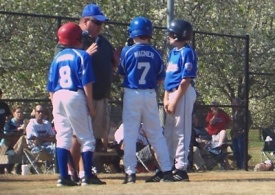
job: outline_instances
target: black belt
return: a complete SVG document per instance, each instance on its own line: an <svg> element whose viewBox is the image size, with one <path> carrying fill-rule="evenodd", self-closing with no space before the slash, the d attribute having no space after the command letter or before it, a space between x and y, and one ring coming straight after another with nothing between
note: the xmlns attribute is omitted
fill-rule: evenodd
<svg viewBox="0 0 275 195"><path fill-rule="evenodd" d="M70 89L70 91L78 92L76 91L81 90L83 91L83 89Z"/></svg>

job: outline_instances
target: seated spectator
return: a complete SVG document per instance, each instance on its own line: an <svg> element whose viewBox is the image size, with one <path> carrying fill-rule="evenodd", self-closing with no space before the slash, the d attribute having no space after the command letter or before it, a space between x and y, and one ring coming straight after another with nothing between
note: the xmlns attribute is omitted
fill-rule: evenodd
<svg viewBox="0 0 275 195"><path fill-rule="evenodd" d="M216 101L212 102L212 104L213 105L214 105L208 113L206 117L206 129L209 135L210 134L212 136L213 144L214 144L213 147L221 147L222 145L226 140L226 130L229 125L231 121L231 119L230 117L225 111L218 107L219 103Z"/></svg>
<svg viewBox="0 0 275 195"><path fill-rule="evenodd" d="M148 140L147 140L145 132L143 128L143 125L141 124L139 132L139 135L137 141L137 151L138 151L144 147L145 146L149 145ZM124 136L123 129L123 122L116 131L114 135L115 141L120 145L122 150L123 150L123 140Z"/></svg>
<svg viewBox="0 0 275 195"><path fill-rule="evenodd" d="M217 158L211 157L211 152L213 156L223 155L221 153L226 151L225 149L215 147L223 140L225 140L224 135L223 133L221 137L220 134L214 135L211 136L204 127L199 127L198 124L198 118L196 114L194 112L193 117L193 132L194 136L193 153L193 164L195 168L199 171L204 170L205 165L207 169L212 169L212 166L217 164ZM229 169L230 167L226 155L224 155L225 157L223 160L224 164L226 165L225 169ZM205 159L203 158L206 157Z"/></svg>
<svg viewBox="0 0 275 195"><path fill-rule="evenodd" d="M14 107L12 110L13 114L13 118L12 118L7 121L6 122L4 128L4 134L11 134L9 135L16 134L23 134L25 131L26 126L27 122L26 119L24 122L23 115L23 108L20 106L14 106ZM17 140L6 140L5 138L1 140L1 146L2 144L11 145L9 144L13 145L15 144ZM7 143L13 141L15 143Z"/></svg>
<svg viewBox="0 0 275 195"><path fill-rule="evenodd" d="M55 138L55 134L49 121L44 119L44 114L45 108L41 105L37 105L35 108L35 118L30 119L30 120L26 128L26 133L27 141L32 153L36 154L43 150L47 152L53 156L55 152L55 144L54 146Z"/></svg>
<svg viewBox="0 0 275 195"><path fill-rule="evenodd" d="M5 145L7 148L6 154L9 155L14 155L19 151L14 151L14 147L17 143L18 146L22 141L23 140L19 138L24 134L27 122L27 121L23 119L23 108L20 106L14 106L12 110L13 118L12 118L7 121L6 122L4 128L4 134L10 135L8 136L10 137L3 138L1 141L0 145L3 146ZM7 167L7 172L9 172L10 173L14 166L14 164L9 164ZM22 164L18 164L16 167L15 172L19 174L20 172L20 165Z"/></svg>
<svg viewBox="0 0 275 195"><path fill-rule="evenodd" d="M142 123L141 123L139 131L139 135L137 139L136 146L137 155L142 162L147 164L146 166L151 170L155 171L157 167L158 169L159 167L157 160L156 162L156 157L153 155L155 155L147 139L145 131L143 126ZM123 128L123 122L116 131L114 135L115 140L118 144L119 148L120 146L118 153L122 156L123 156L123 152L124 146L123 141L124 137ZM137 172L142 172L144 171L142 167L138 166L137 167Z"/></svg>

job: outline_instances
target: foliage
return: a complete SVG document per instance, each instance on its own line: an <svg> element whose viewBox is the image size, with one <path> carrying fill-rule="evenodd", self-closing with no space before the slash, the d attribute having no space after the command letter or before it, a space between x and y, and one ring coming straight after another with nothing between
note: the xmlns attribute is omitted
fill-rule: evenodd
<svg viewBox="0 0 275 195"><path fill-rule="evenodd" d="M199 76L196 83L200 101L209 104L214 98L224 104L230 104L230 98L237 96L245 98L244 78L245 44L244 35L250 35L249 49L250 75L249 101L255 126L265 126L273 120L274 116L273 111L275 107L273 103L274 95L273 74L260 75L252 73L260 72L265 73L273 73L274 33L274 13L272 0L259 1L243 0L231 0L227 1L217 0L209 0L185 1L174 0L175 18L182 18L191 21L196 31L194 46L198 52L199 60ZM91 1L84 1L54 0L49 1L41 0L12 0L6 1L0 0L0 10L13 12L37 14L37 17L22 15L1 14L0 41L1 45L0 52L0 87L5 90L4 98L48 98L45 87L48 68L53 56L53 49L56 43L55 33L59 23L60 16L71 17L61 21L73 20L77 22L83 7ZM124 45L127 35L127 26L133 17L140 15L147 16L153 21L156 28L152 42L161 52L165 61L168 49L165 32L167 9L167 1L163 0L148 1L144 0L135 1L131 0L99 0L94 1L101 6L105 14L110 18L111 22L105 25L104 33L115 47ZM116 75L114 79L112 99L116 100L121 98L120 78ZM207 32L231 35L237 35L240 37L224 36L218 36L214 34L206 34L201 32ZM38 15L49 15L54 17L45 18ZM162 98L162 88L160 88L160 101Z"/></svg>

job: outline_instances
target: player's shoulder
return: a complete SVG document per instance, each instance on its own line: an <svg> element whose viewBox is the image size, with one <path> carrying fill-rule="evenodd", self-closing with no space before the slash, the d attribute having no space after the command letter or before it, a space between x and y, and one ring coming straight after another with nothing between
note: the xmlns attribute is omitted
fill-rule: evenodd
<svg viewBox="0 0 275 195"><path fill-rule="evenodd" d="M77 56L85 58L90 58L91 57L85 50L79 49L72 49L72 50Z"/></svg>
<svg viewBox="0 0 275 195"><path fill-rule="evenodd" d="M195 50L188 44L183 48L183 52L187 54L188 53L195 53Z"/></svg>
<svg viewBox="0 0 275 195"><path fill-rule="evenodd" d="M133 46L127 46L123 47L123 48L121 52L122 56L126 55L126 53L128 53L132 48L133 50Z"/></svg>

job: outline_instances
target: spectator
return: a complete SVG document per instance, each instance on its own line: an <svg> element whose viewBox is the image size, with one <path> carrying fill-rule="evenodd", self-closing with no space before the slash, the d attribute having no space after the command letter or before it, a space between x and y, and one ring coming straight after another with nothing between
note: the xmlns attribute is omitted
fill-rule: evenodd
<svg viewBox="0 0 275 195"><path fill-rule="evenodd" d="M193 126L192 128L193 132L192 132L194 140L193 141L193 152L192 161L195 168L199 171L204 170L205 166L207 167L205 168L213 168L212 166L217 164L217 159L220 159L218 158L212 157L212 156L209 151L211 151L212 147L217 145L217 140L212 139L212 136L208 134L208 133L205 128L206 127L199 126L199 122L198 117L196 113L194 113L193 116ZM223 155L220 153L221 151L220 149L213 152L217 152L212 155ZM206 157L205 159L202 157Z"/></svg>
<svg viewBox="0 0 275 195"><path fill-rule="evenodd" d="M3 130L6 120L12 115L8 105L4 102L1 100L2 96L3 93L1 89L0 90L0 132L3 132Z"/></svg>
<svg viewBox="0 0 275 195"><path fill-rule="evenodd" d="M4 133L7 134L14 134L18 133L23 134L25 131L27 123L27 120L24 120L23 110L22 106L14 106L12 110L13 114L13 118L9 119L11 120L6 121L4 128Z"/></svg>
<svg viewBox="0 0 275 195"><path fill-rule="evenodd" d="M138 156L139 156L143 163L149 163L147 164L152 166L150 168L154 170L154 169L159 168L159 166L157 162L155 161L156 157L153 155L155 155L148 141L145 130L142 123L141 123L139 131L139 134L136 143L136 152L138 152ZM118 144L117 153L122 157L124 152L123 151L124 144L123 143L124 135L123 130L124 132L123 124L123 122L115 132L114 137L117 144ZM143 169L138 166L137 167L137 171L139 171Z"/></svg>
<svg viewBox="0 0 275 195"><path fill-rule="evenodd" d="M213 149L217 148L221 148L226 141L227 139L227 135L226 130L231 122L231 118L230 117L225 111L218 107L219 103L216 101L214 101L210 104L214 105L209 109L211 110L207 113L206 120L206 129L208 133L208 134L212 136L212 143L211 148ZM225 162L225 169L230 169L230 165L229 164L227 156L224 160ZM227 149L222 148L224 153Z"/></svg>
<svg viewBox="0 0 275 195"><path fill-rule="evenodd" d="M244 167L244 156L245 150L244 151L245 124L245 113L246 115L245 109L240 107L242 105L241 102L242 102L240 98L233 98L232 101L233 116L232 119L232 127L230 132L232 144L233 153L236 163L237 169L243 169ZM252 124L252 122L251 115L249 109L248 111L248 131Z"/></svg>
<svg viewBox="0 0 275 195"><path fill-rule="evenodd" d="M139 134L137 140L137 151L138 151L144 147L145 146L149 145L148 141L146 137L146 134L144 129L143 124L140 125ZM123 122L116 131L114 135L115 141L120 145L122 150L123 150L123 146L124 132L123 134L124 129L123 126Z"/></svg>
<svg viewBox="0 0 275 195"><path fill-rule="evenodd" d="M41 150L42 149L49 153L49 154L53 156L55 152L55 147L54 143L55 141L55 134L52 128L51 124L48 120L44 120L44 114L45 110L43 106L38 104L35 108L35 118L30 119L30 120L26 128L26 136L29 147L30 148L32 153L36 154L40 152Z"/></svg>
<svg viewBox="0 0 275 195"><path fill-rule="evenodd" d="M4 145L8 147L7 150L7 154L10 155L15 155L15 151L13 150L14 145L17 143L21 136L25 131L26 125L27 125L27 121L23 119L23 108L20 106L14 106L12 110L13 116L13 118L12 118L7 121L6 122L4 128L4 134L6 134L10 135L10 136L1 140L1 146ZM20 173L21 164L18 164L15 168L15 173ZM10 173L14 166L14 164L9 164L7 167L7 171Z"/></svg>
<svg viewBox="0 0 275 195"><path fill-rule="evenodd" d="M216 101L214 101L210 104L215 105L209 109L211 109L208 113L206 117L206 129L208 133L208 134L212 136L213 143L216 144L212 147L221 147L222 145L226 140L226 130L228 127L231 121L231 119L230 117L225 111L218 107L219 103Z"/></svg>

